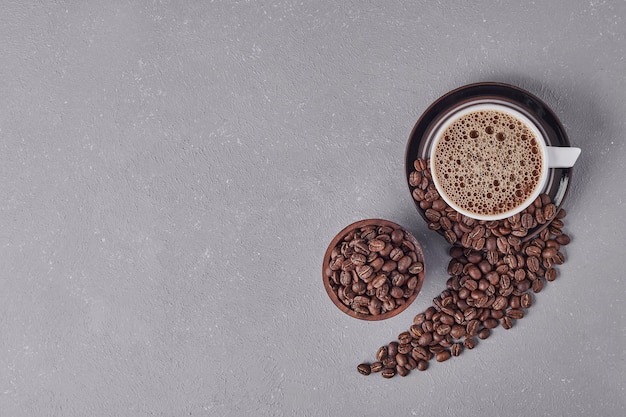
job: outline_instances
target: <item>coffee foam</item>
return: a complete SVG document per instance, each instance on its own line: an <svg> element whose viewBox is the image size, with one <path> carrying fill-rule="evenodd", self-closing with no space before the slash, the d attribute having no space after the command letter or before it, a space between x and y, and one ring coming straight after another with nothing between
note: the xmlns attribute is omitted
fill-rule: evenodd
<svg viewBox="0 0 626 417"><path fill-rule="evenodd" d="M512 115L498 111L485 109L466 114L449 125L436 145L432 158L433 169L439 183L447 198L458 206L471 213L483 216L498 215L516 208L531 196L540 182L544 163L540 147L534 133L524 122Z"/></svg>

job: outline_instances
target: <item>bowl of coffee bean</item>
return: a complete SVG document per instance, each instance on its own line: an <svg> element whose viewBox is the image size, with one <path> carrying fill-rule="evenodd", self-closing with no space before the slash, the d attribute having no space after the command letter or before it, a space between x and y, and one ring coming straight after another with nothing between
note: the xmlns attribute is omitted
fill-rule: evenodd
<svg viewBox="0 0 626 417"><path fill-rule="evenodd" d="M354 223L341 230L330 243L324 257L322 273L324 286L331 300L342 311L352 317L369 321L383 320L395 316L405 310L416 298L421 289L425 277L424 258L421 246L414 236L396 223L381 219L366 219Z"/></svg>

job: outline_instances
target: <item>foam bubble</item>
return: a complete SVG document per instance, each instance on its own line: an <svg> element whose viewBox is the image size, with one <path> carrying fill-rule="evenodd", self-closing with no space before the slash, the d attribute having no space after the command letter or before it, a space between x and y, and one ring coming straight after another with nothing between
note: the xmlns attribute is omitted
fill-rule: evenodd
<svg viewBox="0 0 626 417"><path fill-rule="evenodd" d="M539 184L543 163L537 139L532 131L520 120L509 114L493 110L482 110L467 114L450 124L443 134L445 139L438 141L433 156L433 165L434 173L448 198L458 206L478 215L496 215L510 210L527 200Z"/></svg>

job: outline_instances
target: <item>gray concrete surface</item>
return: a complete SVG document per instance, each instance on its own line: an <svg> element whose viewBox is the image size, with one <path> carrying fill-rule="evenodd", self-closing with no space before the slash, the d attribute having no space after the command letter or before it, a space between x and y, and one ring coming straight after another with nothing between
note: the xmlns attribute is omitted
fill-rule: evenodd
<svg viewBox="0 0 626 417"><path fill-rule="evenodd" d="M383 415L578 416L621 416L626 414L626 341L624 261L624 181L626 158L626 2L622 1L317 1L0 1L0 416L379 416ZM539 294L529 314L511 331L500 330L470 353L403 378L362 377L355 365L372 357L379 346L396 338L445 286L448 244L428 230L414 208L403 177L404 148L414 123L429 104L448 90L476 81L503 81L523 87L545 100L561 118L573 144L583 149L568 201L566 229L573 238L559 278ZM331 304L321 284L321 258L332 236L350 222L378 216L405 225L424 245L428 271L422 293L408 310L391 320L373 323L350 319Z"/></svg>

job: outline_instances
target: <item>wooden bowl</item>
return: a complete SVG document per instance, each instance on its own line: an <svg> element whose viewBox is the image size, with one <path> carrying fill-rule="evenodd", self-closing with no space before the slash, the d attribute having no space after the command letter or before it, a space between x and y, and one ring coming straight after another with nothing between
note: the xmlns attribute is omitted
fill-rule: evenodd
<svg viewBox="0 0 626 417"><path fill-rule="evenodd" d="M366 219L354 223L346 227L335 236L329 245L324 256L322 271L323 284L330 299L341 311L354 318L371 321L383 320L397 315L403 311L415 300L421 289L425 277L424 258L421 245L408 231L399 225L390 221L381 219ZM376 292L383 284L374 288L374 281L378 277L377 285L384 281L383 273L388 278L386 282L389 294L394 286L396 295L403 289L405 293L400 297L391 297L393 301L388 301L385 307L381 306L377 314L375 304L379 302L374 301L365 306L363 298L358 298L348 289L349 296L345 295L343 289L352 288L355 282L360 281L361 291L364 284L367 288L366 294L360 294L371 299L376 298L382 303L386 296L381 292ZM405 268L409 260L395 262L398 268L389 271L395 261L388 263L391 259L388 246L382 250L374 250L381 240L392 247L400 248L403 253L402 258L407 256L411 259L410 269ZM371 258L382 258L386 266L380 267L381 261L377 261L370 272L364 265L356 266L351 253L357 251ZM362 230L368 230L367 239L360 239L361 243L365 243L368 249L361 245L355 250L353 245L343 239L347 239L355 242L353 234ZM350 274L352 281L346 286L341 283L339 277L342 272ZM395 287L392 282L392 275L403 274L406 278L404 283L397 281ZM394 234L395 239L385 242L386 235L391 236L392 230L401 231ZM333 254L342 253L341 259L331 263ZM377 240L373 246L368 244L373 240ZM394 259L400 259L396 250ZM343 243L344 251L340 250ZM392 308L392 304L399 304ZM349 279L347 274L344 278ZM402 300L400 305L398 300ZM409 254L413 251L414 255ZM363 312L367 309L368 313Z"/></svg>

